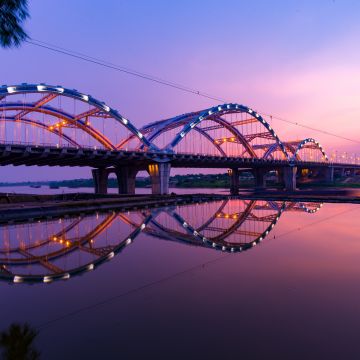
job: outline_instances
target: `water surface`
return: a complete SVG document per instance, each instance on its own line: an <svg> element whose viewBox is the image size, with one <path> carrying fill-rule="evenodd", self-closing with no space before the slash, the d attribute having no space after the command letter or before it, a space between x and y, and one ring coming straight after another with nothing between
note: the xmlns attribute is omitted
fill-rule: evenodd
<svg viewBox="0 0 360 360"><path fill-rule="evenodd" d="M360 238L360 205L229 200L124 213L110 212L6 225L0 228L0 244L2 329L14 322L28 322L41 330L36 344L45 359L84 358L88 359L189 358L261 359L266 358L305 359L357 359L360 354L357 336L360 330Z"/></svg>

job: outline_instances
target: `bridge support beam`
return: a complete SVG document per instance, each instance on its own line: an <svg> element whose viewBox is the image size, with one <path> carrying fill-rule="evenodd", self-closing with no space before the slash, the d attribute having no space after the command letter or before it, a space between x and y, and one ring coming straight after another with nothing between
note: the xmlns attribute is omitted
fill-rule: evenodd
<svg viewBox="0 0 360 360"><path fill-rule="evenodd" d="M106 168L98 168L96 169L92 169L92 174L94 182L95 194L107 194L107 190L108 188L107 184L109 172Z"/></svg>
<svg viewBox="0 0 360 360"><path fill-rule="evenodd" d="M233 168L228 170L228 173L230 177L230 193L234 195L238 194L239 192L239 184L240 186L239 178L240 172L239 174L239 169L235 168Z"/></svg>
<svg viewBox="0 0 360 360"><path fill-rule="evenodd" d="M284 175L283 170L284 169L279 168L277 170L276 168L277 178L277 183L282 184L283 184Z"/></svg>
<svg viewBox="0 0 360 360"><path fill-rule="evenodd" d="M284 181L285 189L289 191L295 191L296 189L296 181L297 167L293 166L294 167L285 167L283 171L284 177Z"/></svg>
<svg viewBox="0 0 360 360"><path fill-rule="evenodd" d="M323 177L325 182L332 183L334 182L334 168L332 167L328 167L323 170Z"/></svg>
<svg viewBox="0 0 360 360"><path fill-rule="evenodd" d="M266 170L261 168L255 168L253 172L255 180L255 187L259 189L263 189L266 188L266 182L265 178Z"/></svg>
<svg viewBox="0 0 360 360"><path fill-rule="evenodd" d="M169 188L169 184L171 165L170 163L157 163L153 164L148 165L148 172L150 176L152 184L152 194L168 194Z"/></svg>
<svg viewBox="0 0 360 360"><path fill-rule="evenodd" d="M119 167L115 168L115 174L117 178L118 184L118 190L119 194L135 194L135 183L136 177L138 170L136 167L125 166L123 167Z"/></svg>

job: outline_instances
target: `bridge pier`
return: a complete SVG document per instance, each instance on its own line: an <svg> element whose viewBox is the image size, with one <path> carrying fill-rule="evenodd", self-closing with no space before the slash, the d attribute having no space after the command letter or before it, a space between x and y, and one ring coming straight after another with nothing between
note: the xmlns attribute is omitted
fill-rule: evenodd
<svg viewBox="0 0 360 360"><path fill-rule="evenodd" d="M114 171L117 178L118 184L118 190L119 194L135 194L135 183L136 177L138 170L136 167L125 166L123 167L116 167Z"/></svg>
<svg viewBox="0 0 360 360"><path fill-rule="evenodd" d="M279 168L277 170L276 168L277 178L277 182L279 183L283 183L284 174L283 173L283 169Z"/></svg>
<svg viewBox="0 0 360 360"><path fill-rule="evenodd" d="M253 170L253 174L255 179L255 187L259 189L263 189L266 188L266 182L265 178L266 170L261 168L257 168Z"/></svg>
<svg viewBox="0 0 360 360"><path fill-rule="evenodd" d="M150 176L152 185L152 194L168 194L169 188L169 184L171 165L170 163L157 163L153 164L148 165L148 172Z"/></svg>
<svg viewBox="0 0 360 360"><path fill-rule="evenodd" d="M109 172L107 168L95 168L97 169L92 169L92 174L94 182L95 194L107 194L107 190L108 188L107 184Z"/></svg>
<svg viewBox="0 0 360 360"><path fill-rule="evenodd" d="M228 170L228 173L230 177L230 193L234 195L238 194L239 193L239 189L240 183L239 178L240 172L239 174L239 169L235 168L233 168Z"/></svg>
<svg viewBox="0 0 360 360"><path fill-rule="evenodd" d="M283 171L285 189L289 191L295 191L296 189L296 181L297 167L293 166L291 167L285 167Z"/></svg>
<svg viewBox="0 0 360 360"><path fill-rule="evenodd" d="M332 167L328 167L323 170L323 177L325 182L332 183L334 182L334 168Z"/></svg>

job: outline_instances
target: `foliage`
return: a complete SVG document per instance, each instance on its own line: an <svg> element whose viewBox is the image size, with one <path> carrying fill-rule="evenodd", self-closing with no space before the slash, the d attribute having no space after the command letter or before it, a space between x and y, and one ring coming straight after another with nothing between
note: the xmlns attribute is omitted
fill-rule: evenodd
<svg viewBox="0 0 360 360"><path fill-rule="evenodd" d="M12 47L19 47L23 41L24 41L29 37L25 31L22 26L22 23L29 17L28 6L28 0L0 0L0 46L5 48Z"/></svg>
<svg viewBox="0 0 360 360"><path fill-rule="evenodd" d="M35 360L40 358L40 353L33 347L33 343L38 334L38 332L32 328L29 324L19 324L15 323L11 324L7 330L0 333L0 347L3 351L3 358L7 360Z"/></svg>

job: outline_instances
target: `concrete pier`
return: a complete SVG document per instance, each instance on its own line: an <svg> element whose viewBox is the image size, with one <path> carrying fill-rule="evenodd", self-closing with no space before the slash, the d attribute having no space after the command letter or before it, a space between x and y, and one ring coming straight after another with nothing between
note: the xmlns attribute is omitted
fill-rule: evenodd
<svg viewBox="0 0 360 360"><path fill-rule="evenodd" d="M164 194L168 194L169 190L169 185L171 165L170 163L157 163L153 164L148 165L148 172L150 176L152 185L152 194L162 195Z"/></svg>
<svg viewBox="0 0 360 360"><path fill-rule="evenodd" d="M135 184L136 176L139 170L135 167L127 166L122 166L124 167L119 167L115 168L115 173L117 178L118 184L118 190L119 194L129 194L127 195L135 194Z"/></svg>
<svg viewBox="0 0 360 360"><path fill-rule="evenodd" d="M255 187L258 189L262 189L266 187L266 182L265 178L266 170L262 168L257 168L253 170L253 174L255 179Z"/></svg>
<svg viewBox="0 0 360 360"><path fill-rule="evenodd" d="M239 169L235 168L233 168L228 170L228 173L230 177L230 193L234 195L238 194L239 192L239 188L240 184L239 177L240 174Z"/></svg>
<svg viewBox="0 0 360 360"><path fill-rule="evenodd" d="M107 194L108 185L107 184L109 172L108 169L104 168L98 168L96 169L92 169L92 174L94 182L95 194Z"/></svg>
<svg viewBox="0 0 360 360"><path fill-rule="evenodd" d="M284 181L285 189L289 191L295 191L296 189L296 183L297 167L295 166L291 166L293 167L285 167L283 171Z"/></svg>

